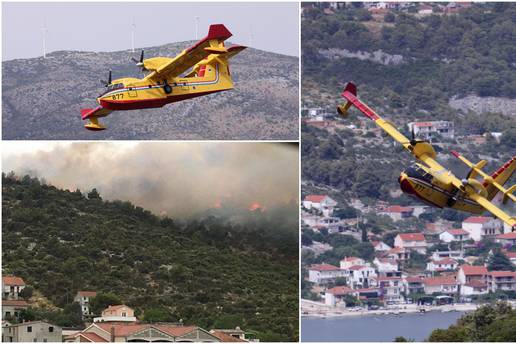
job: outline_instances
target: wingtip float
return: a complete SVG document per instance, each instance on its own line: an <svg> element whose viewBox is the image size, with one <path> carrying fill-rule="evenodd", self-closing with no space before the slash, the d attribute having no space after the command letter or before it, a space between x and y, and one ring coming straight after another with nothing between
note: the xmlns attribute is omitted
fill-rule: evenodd
<svg viewBox="0 0 516 344"><path fill-rule="evenodd" d="M474 214L481 214L486 210L509 225L514 232L516 225L516 218L511 216L491 202L498 193L502 194L502 201L505 205L509 200L516 201L516 197L513 194L516 189L516 184L506 189L503 185L510 179L516 168L516 156L513 157L491 175L487 174L481 170L486 164L486 160L482 160L475 165L456 151L452 151L452 154L468 166L470 170L467 176L461 180L443 167L435 160L437 155L431 144L426 141L416 139L413 131L411 140L399 132L395 125L384 119L375 112L358 98L356 84L349 82L342 93L342 97L346 99L346 103L338 105L337 111L341 116L346 117L351 106L355 106L359 111L371 120L418 159L422 163L416 163L402 171L398 180L402 191L426 203L439 208L450 208ZM478 180L479 175L483 180Z"/></svg>
<svg viewBox="0 0 516 344"><path fill-rule="evenodd" d="M113 80L111 70L107 81L103 83L106 89L97 99L98 107L81 110L81 118L88 121L84 128L95 131L107 129L99 122L99 118L107 116L113 111L117 111L163 107L167 104L205 95L232 89L233 83L229 67L229 60L247 47L238 45L226 48L223 42L232 36L231 32L222 24L214 24L209 27L208 35L173 58L163 57L155 57L144 60L144 51L142 51L139 60L133 59L138 67L147 73L145 77L141 79L127 77Z"/></svg>

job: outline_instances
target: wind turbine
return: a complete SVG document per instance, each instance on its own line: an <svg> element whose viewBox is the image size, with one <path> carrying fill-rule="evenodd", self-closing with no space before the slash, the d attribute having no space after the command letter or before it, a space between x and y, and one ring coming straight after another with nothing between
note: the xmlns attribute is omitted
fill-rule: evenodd
<svg viewBox="0 0 516 344"><path fill-rule="evenodd" d="M198 40L198 36L199 22L200 17L199 16L195 16L195 40Z"/></svg>
<svg viewBox="0 0 516 344"><path fill-rule="evenodd" d="M134 17L133 16L131 27L131 49L134 54L135 51L135 32L136 26Z"/></svg>
<svg viewBox="0 0 516 344"><path fill-rule="evenodd" d="M46 19L44 19L43 27L41 28L42 32L42 43L43 57L45 60L46 56L46 36L48 31L46 23Z"/></svg>

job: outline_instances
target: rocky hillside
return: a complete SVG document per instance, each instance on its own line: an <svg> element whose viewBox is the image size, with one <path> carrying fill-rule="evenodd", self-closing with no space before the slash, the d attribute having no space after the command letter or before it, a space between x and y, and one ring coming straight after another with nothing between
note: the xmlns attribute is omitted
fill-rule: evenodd
<svg viewBox="0 0 516 344"><path fill-rule="evenodd" d="M231 60L232 73L235 81L234 90L169 105L159 109L138 110L114 113L103 120L108 129L102 132L90 132L84 129L79 109L96 106L95 98L104 90L99 79L106 79L108 70L113 70L113 79L127 76L142 77L130 57L140 54L126 51L94 53L90 52L62 51L49 54L46 59L39 58L4 61L2 71L3 139L79 139L83 140L112 139L241 139L249 140L260 139L298 139L298 58L249 48ZM193 42L182 42L144 49L146 57L163 56L174 56Z"/></svg>

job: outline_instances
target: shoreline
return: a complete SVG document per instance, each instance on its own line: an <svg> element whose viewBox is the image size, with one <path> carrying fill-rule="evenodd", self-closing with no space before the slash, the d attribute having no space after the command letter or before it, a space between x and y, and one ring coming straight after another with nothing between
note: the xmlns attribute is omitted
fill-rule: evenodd
<svg viewBox="0 0 516 344"><path fill-rule="evenodd" d="M457 304L438 306L418 306L414 304L399 305L399 306L386 309L372 310L365 310L353 311L338 307L332 308L322 303L308 300L301 299L301 318L328 318L351 317L356 317L372 315L397 315L418 313L423 314L430 312L468 312L476 310L482 304Z"/></svg>

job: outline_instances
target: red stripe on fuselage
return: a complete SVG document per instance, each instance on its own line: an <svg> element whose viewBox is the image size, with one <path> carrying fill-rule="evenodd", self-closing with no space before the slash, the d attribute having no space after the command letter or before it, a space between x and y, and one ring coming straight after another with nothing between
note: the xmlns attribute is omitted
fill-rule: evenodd
<svg viewBox="0 0 516 344"><path fill-rule="evenodd" d="M349 91L345 90L342 94L342 96L350 102L365 115L372 120L376 121L379 117L377 114L366 105L359 100L356 96Z"/></svg>
<svg viewBox="0 0 516 344"><path fill-rule="evenodd" d="M105 108L112 110L130 110L152 108L157 108L162 107L167 104L184 100L206 95L213 93L220 92L226 90L217 90L213 91L209 91L205 92L193 93L181 95L171 95L164 98L160 98L140 100L108 100L100 99L100 105Z"/></svg>

